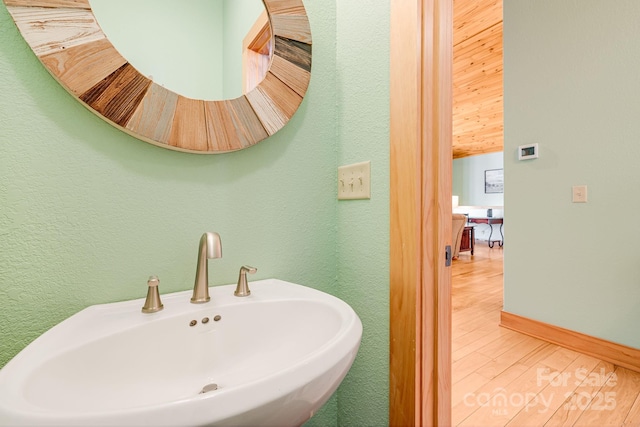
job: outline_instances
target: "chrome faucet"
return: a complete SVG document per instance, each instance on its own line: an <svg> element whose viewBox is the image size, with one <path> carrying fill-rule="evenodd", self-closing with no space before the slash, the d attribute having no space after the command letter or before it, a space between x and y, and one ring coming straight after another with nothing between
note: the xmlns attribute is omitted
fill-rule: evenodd
<svg viewBox="0 0 640 427"><path fill-rule="evenodd" d="M221 240L219 234L214 232L207 232L202 235L199 243L199 247L196 274L192 298L190 303L204 303L210 300L208 285L208 259L221 258L222 256Z"/></svg>

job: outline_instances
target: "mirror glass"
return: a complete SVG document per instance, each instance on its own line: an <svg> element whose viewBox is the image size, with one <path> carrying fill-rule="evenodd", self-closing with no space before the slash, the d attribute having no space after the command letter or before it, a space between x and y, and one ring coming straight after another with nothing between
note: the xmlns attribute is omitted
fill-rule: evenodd
<svg viewBox="0 0 640 427"><path fill-rule="evenodd" d="M101 28L114 46L139 72L165 88L189 98L208 100L220 100L237 98L243 94L243 41L263 14L267 18L263 0L90 0L91 7Z"/></svg>

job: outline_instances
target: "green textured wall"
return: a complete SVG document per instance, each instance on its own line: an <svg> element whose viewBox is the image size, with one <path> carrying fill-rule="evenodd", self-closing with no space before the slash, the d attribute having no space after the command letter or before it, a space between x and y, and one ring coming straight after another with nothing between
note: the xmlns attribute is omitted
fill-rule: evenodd
<svg viewBox="0 0 640 427"><path fill-rule="evenodd" d="M50 77L18 33L4 5L0 6L0 243L0 367L42 332L88 305L144 297L149 274L158 274L162 294L192 288L198 240L203 231L217 231L222 235L224 258L210 262L211 285L233 283L242 263L259 267L255 279L275 277L311 286L342 297L356 309L364 324L364 340L353 368L339 390L309 425L386 425L388 400L388 79L388 1L368 5L366 14L349 2L305 1L313 35L313 70L309 90L298 112L284 129L251 149L222 155L195 155L166 150L134 139L89 112ZM336 166L364 160L372 160L372 200L337 203Z"/></svg>
<svg viewBox="0 0 640 427"><path fill-rule="evenodd" d="M337 1L337 103L338 107L337 126L339 138L339 165L371 160L371 200L339 201L338 206L338 274L341 297L355 308L362 320L364 329L360 353L339 391L338 424L342 426L381 426L388 425L389 288L389 54L390 2L386 1L366 2L366 13L361 2Z"/></svg>
<svg viewBox="0 0 640 427"><path fill-rule="evenodd" d="M579 0L510 0L504 2L505 171L505 219L508 223L509 237L505 252L505 310L520 315L634 347L640 347L640 309L639 253L637 247L640 227L633 217L639 207L638 192L640 145L640 79L640 38L638 34L640 3L636 0ZM539 143L540 159L518 162L517 146L531 143ZM588 203L571 203L571 186L588 184Z"/></svg>

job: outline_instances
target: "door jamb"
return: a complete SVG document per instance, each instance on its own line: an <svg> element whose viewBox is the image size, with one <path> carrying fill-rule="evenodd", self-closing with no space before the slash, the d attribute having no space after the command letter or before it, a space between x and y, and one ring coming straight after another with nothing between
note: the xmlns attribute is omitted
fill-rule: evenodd
<svg viewBox="0 0 640 427"><path fill-rule="evenodd" d="M451 245L452 113L452 25L453 0L391 0L390 95L390 347L389 426L423 425L451 425L451 269L445 266L445 246Z"/></svg>

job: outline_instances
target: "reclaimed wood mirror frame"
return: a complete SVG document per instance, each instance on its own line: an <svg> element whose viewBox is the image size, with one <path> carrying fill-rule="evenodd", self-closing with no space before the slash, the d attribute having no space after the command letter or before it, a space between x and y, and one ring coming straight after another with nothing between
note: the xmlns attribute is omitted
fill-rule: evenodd
<svg viewBox="0 0 640 427"><path fill-rule="evenodd" d="M95 18L88 0L3 0L23 37L41 62L60 84L94 113L136 138L168 149L205 154L229 152L247 148L274 134L288 122L301 104L310 80L312 44L310 26L302 0L263 0L270 22L274 48L271 62L265 77L254 89L237 98L218 101L187 98L159 85L140 73L121 56L102 31Z"/></svg>

